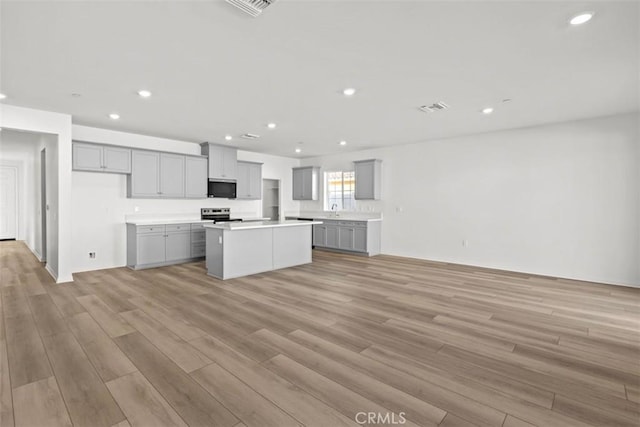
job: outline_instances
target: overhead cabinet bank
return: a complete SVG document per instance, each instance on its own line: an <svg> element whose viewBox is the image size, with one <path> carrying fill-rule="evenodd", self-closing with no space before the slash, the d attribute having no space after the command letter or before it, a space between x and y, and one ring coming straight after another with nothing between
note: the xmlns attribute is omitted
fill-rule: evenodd
<svg viewBox="0 0 640 427"><path fill-rule="evenodd" d="M131 163L131 149L120 147L80 142L74 142L72 147L73 155L73 170L83 171L115 173L126 174L131 173L132 164Z"/></svg>
<svg viewBox="0 0 640 427"><path fill-rule="evenodd" d="M161 152L148 150L140 150L124 147L74 141L72 151L73 156L72 170L79 171L118 173L127 175L127 197L134 198L207 198L207 158L200 156Z"/></svg>
<svg viewBox="0 0 640 427"><path fill-rule="evenodd" d="M189 156L178 154L150 151L132 150L132 172L128 180L128 197L135 198L206 198L207 187L206 168L207 159L203 157Z"/></svg>

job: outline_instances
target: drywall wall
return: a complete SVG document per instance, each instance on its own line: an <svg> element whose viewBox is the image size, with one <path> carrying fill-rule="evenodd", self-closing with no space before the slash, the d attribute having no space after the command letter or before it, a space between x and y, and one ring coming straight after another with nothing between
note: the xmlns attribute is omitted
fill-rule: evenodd
<svg viewBox="0 0 640 427"><path fill-rule="evenodd" d="M58 283L72 281L71 266L71 121L71 115L55 113L3 104L0 104L0 127L6 129L46 134L47 136L40 140L40 147L49 147L47 154L48 166L51 172L47 178L51 191L47 195L48 206L47 219L48 224L47 233L48 244L47 251L46 268Z"/></svg>
<svg viewBox="0 0 640 427"><path fill-rule="evenodd" d="M358 209L383 212L382 251L389 254L609 283L640 286L640 227L639 122L638 113L513 130L307 159L302 160L301 164L320 166L324 171L352 169L352 161L370 158L382 159L383 177L382 200L358 202ZM322 209L322 201L300 203L303 211Z"/></svg>
<svg viewBox="0 0 640 427"><path fill-rule="evenodd" d="M73 239L73 271L76 272L122 266L126 265L126 236L125 217L132 215L190 215L199 217L201 207L230 207L234 216L259 217L262 211L261 201L248 201L221 199L181 200L165 200L129 199L126 195L127 175L75 171L72 173ZM147 136L83 126L73 125L73 139L77 140L188 154L200 154L200 146L194 143ZM281 180L282 194L291 194L291 168L299 165L299 159L289 158L239 151L238 160L263 162L263 178L276 179ZM282 211L297 210L300 203L284 197ZM93 259L89 258L89 252L95 252L97 256Z"/></svg>

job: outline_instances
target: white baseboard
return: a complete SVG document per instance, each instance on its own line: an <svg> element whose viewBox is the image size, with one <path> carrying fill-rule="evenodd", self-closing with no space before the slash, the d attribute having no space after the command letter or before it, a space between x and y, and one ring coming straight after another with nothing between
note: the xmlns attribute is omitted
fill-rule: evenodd
<svg viewBox="0 0 640 427"><path fill-rule="evenodd" d="M30 250L38 260L38 261L43 262L43 258L42 255L33 248L30 247L25 240L25 244Z"/></svg>
<svg viewBox="0 0 640 427"><path fill-rule="evenodd" d="M48 263L45 266L46 271L53 277L56 282L57 282L58 277L57 276L57 272L56 272L52 269Z"/></svg>
<svg viewBox="0 0 640 427"><path fill-rule="evenodd" d="M74 280L72 275L68 275L70 276L61 276L57 278L56 283L58 284L70 282L73 282Z"/></svg>

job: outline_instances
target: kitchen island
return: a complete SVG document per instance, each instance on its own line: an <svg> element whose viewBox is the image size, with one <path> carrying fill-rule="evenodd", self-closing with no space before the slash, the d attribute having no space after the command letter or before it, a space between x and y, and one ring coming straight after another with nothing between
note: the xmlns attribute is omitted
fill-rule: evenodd
<svg viewBox="0 0 640 427"><path fill-rule="evenodd" d="M281 221L236 222L205 225L206 235L206 259L207 273L212 276L224 280L308 263L312 262L312 225L323 223L319 221L309 221L285 220Z"/></svg>

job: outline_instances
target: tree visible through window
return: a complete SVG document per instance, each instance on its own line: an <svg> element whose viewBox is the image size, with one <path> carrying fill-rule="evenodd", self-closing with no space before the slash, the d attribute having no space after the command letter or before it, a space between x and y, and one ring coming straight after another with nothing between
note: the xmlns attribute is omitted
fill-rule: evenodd
<svg viewBox="0 0 640 427"><path fill-rule="evenodd" d="M352 171L340 171L336 172L325 172L325 210L351 210L355 209L355 173Z"/></svg>

